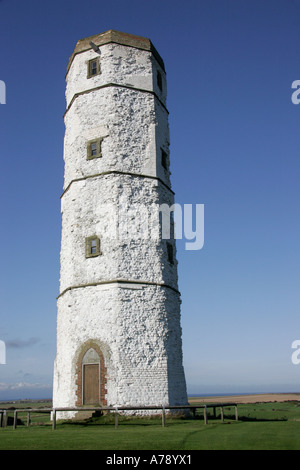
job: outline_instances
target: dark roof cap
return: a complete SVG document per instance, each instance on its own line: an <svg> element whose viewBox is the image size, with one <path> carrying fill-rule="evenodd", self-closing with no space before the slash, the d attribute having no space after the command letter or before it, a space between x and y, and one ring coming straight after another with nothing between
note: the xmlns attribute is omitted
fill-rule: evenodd
<svg viewBox="0 0 300 470"><path fill-rule="evenodd" d="M93 42L96 46L100 46L106 44L115 43L140 49L152 52L157 61L164 71L165 71L164 63L161 57L149 39L144 37L134 35L113 30L110 30L103 33L95 35L82 39L78 41L68 63L67 72L68 73L70 67L74 57L77 54L88 50L92 48L89 42Z"/></svg>

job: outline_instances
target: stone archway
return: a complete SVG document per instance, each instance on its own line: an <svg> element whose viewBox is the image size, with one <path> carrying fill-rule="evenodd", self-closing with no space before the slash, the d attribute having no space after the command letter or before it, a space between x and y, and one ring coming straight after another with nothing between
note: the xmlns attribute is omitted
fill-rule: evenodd
<svg viewBox="0 0 300 470"><path fill-rule="evenodd" d="M106 374L107 370L105 366L104 356L100 348L96 342L90 340L83 344L80 350L76 366L77 384L77 397L76 406L83 406L87 405L94 406L106 406L107 402L105 397L107 392L106 387Z"/></svg>
<svg viewBox="0 0 300 470"><path fill-rule="evenodd" d="M100 405L100 358L98 353L93 348L89 348L85 354L82 361L82 399L83 405Z"/></svg>

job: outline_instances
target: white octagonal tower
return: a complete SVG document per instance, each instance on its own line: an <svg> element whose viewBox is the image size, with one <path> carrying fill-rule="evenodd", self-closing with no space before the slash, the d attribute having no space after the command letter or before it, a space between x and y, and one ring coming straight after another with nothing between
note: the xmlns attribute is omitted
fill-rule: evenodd
<svg viewBox="0 0 300 470"><path fill-rule="evenodd" d="M172 222L169 239L161 234L161 207L167 212L174 202L174 194L170 186L168 112L166 106L166 79L164 63L149 39L111 30L104 33L78 41L68 65L67 74L64 153L65 170L64 189L61 199L62 223L60 291L58 298L57 333L57 353L54 370L53 407L187 405L186 387L182 361L182 347L180 317L180 294L178 290L176 251Z"/></svg>

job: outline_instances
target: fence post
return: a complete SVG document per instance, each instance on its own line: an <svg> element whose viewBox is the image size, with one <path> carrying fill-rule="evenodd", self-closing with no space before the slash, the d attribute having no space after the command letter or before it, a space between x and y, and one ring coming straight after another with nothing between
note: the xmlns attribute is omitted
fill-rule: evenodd
<svg viewBox="0 0 300 470"><path fill-rule="evenodd" d="M162 406L162 426L165 427L165 408L166 407Z"/></svg>
<svg viewBox="0 0 300 470"><path fill-rule="evenodd" d="M31 422L31 416L29 411L27 414L27 427L29 427Z"/></svg>
<svg viewBox="0 0 300 470"><path fill-rule="evenodd" d="M13 429L16 429L17 425L17 409L16 411L15 409L14 414Z"/></svg>
<svg viewBox="0 0 300 470"><path fill-rule="evenodd" d="M221 413L221 421L224 422L224 417L223 406L220 407Z"/></svg>
<svg viewBox="0 0 300 470"><path fill-rule="evenodd" d="M3 417L2 426L5 428L7 425L7 412L5 409L3 413Z"/></svg>
<svg viewBox="0 0 300 470"><path fill-rule="evenodd" d="M52 416L52 430L55 430L56 428L56 411L57 410L53 409Z"/></svg>
<svg viewBox="0 0 300 470"><path fill-rule="evenodd" d="M235 407L235 418L237 422L238 420L238 409L236 405Z"/></svg>
<svg viewBox="0 0 300 470"><path fill-rule="evenodd" d="M207 408L205 404L204 407L204 424L207 424Z"/></svg>
<svg viewBox="0 0 300 470"><path fill-rule="evenodd" d="M115 429L118 429L118 408L115 408Z"/></svg>

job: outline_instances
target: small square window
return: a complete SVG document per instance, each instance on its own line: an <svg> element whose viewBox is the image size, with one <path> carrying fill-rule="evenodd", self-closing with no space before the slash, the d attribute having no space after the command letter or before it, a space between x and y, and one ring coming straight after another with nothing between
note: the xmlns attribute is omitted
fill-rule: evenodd
<svg viewBox="0 0 300 470"><path fill-rule="evenodd" d="M92 61L91 64L91 73L92 75L96 75L97 73L97 61Z"/></svg>
<svg viewBox="0 0 300 470"><path fill-rule="evenodd" d="M168 157L166 152L162 149L161 150L161 163L164 169L165 168L167 171L168 167Z"/></svg>
<svg viewBox="0 0 300 470"><path fill-rule="evenodd" d="M89 60L88 65L87 78L90 78L101 73L100 68L100 59L101 58L97 57L96 58Z"/></svg>
<svg viewBox="0 0 300 470"><path fill-rule="evenodd" d="M162 91L162 76L160 71L158 69L157 74L157 84L160 90Z"/></svg>
<svg viewBox="0 0 300 470"><path fill-rule="evenodd" d="M88 142L87 145L87 157L88 161L90 159L98 158L102 156L101 149L101 143L103 139L101 138L97 139L95 139Z"/></svg>
<svg viewBox="0 0 300 470"><path fill-rule="evenodd" d="M86 258L93 257L95 257L101 255L100 248L100 239L96 236L90 236L92 237L87 237L85 240L85 254Z"/></svg>
<svg viewBox="0 0 300 470"><path fill-rule="evenodd" d="M167 254L168 262L172 264L174 264L174 258L173 245L171 243L167 242Z"/></svg>
<svg viewBox="0 0 300 470"><path fill-rule="evenodd" d="M97 143L95 142L91 144L91 154L92 156L96 156L98 152L97 145Z"/></svg>
<svg viewBox="0 0 300 470"><path fill-rule="evenodd" d="M91 253L89 254L96 254L97 252L97 241L96 239L92 239L90 242L90 251Z"/></svg>

